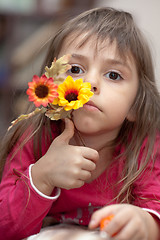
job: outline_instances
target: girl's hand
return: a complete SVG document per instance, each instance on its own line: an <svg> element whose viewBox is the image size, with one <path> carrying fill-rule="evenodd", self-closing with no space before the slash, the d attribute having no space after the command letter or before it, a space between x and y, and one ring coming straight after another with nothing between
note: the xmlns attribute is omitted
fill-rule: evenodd
<svg viewBox="0 0 160 240"><path fill-rule="evenodd" d="M96 150L86 147L78 146L74 146L69 144L70 139L74 136L74 126L71 120L65 118L65 128L61 135L60 135L53 141L48 150L46 154L38 161L33 165L32 170L32 176L34 185L42 192L45 194L50 195L54 187L58 187L66 189L78 188L84 185L85 181L86 181L91 177L91 173L96 167L96 163L99 157L98 153Z"/></svg>
<svg viewBox="0 0 160 240"><path fill-rule="evenodd" d="M114 205L108 206L101 209L97 211L92 215L91 220L89 224L89 228L92 229L96 228L99 226L102 219L110 215L114 215L114 218L104 227L103 231L106 231L109 236L114 236L114 239L121 240L156 240L160 239L160 232L158 222L156 222L154 218L147 212L140 208L129 204L116 204Z"/></svg>

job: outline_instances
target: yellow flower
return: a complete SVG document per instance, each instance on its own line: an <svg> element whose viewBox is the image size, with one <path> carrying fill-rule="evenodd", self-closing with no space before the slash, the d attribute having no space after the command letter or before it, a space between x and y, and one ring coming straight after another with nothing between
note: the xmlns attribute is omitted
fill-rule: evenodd
<svg viewBox="0 0 160 240"><path fill-rule="evenodd" d="M52 103L54 99L58 97L58 95L57 91L58 85L54 84L53 82L53 78L48 78L44 75L43 74L40 78L36 75L33 76L33 81L28 83L29 87L27 91L27 93L29 96L29 101L33 101L36 106L37 107L41 105L42 105L45 107L49 104L47 103Z"/></svg>
<svg viewBox="0 0 160 240"><path fill-rule="evenodd" d="M81 107L83 107L84 104L89 101L90 98L93 94L93 92L91 92L91 84L87 82L83 82L83 80L82 79L78 79L74 81L72 77L70 76L68 76L63 83L58 86L58 90L57 90L59 94L58 98L55 99L52 104L58 104L59 106L63 106L65 111L68 111L72 109L77 109Z"/></svg>

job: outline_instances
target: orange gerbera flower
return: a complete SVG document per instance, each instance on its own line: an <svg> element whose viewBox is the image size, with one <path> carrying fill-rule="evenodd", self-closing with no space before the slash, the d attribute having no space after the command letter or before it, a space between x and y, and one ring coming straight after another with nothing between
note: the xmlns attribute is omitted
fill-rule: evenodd
<svg viewBox="0 0 160 240"><path fill-rule="evenodd" d="M34 103L36 107L42 105L45 107L49 104L47 103L52 103L54 99L58 97L58 93L57 91L58 85L53 83L53 78L48 78L44 75L43 74L40 78L36 75L34 75L33 78L32 82L30 82L28 83L29 87L27 91L27 93L29 96L29 101L35 102Z"/></svg>

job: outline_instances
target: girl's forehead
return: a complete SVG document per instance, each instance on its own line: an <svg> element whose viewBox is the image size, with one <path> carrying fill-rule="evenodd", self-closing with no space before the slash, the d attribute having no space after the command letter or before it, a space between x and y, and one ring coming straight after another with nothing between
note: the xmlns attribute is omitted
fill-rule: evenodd
<svg viewBox="0 0 160 240"><path fill-rule="evenodd" d="M60 53L61 56L65 54L72 54L78 51L78 52L82 52L89 51L86 53L91 55L91 54L95 57L102 56L100 57L109 55L113 57L118 59L122 59L125 62L130 62L131 64L135 63L132 53L129 50L125 49L125 51L120 51L116 40L115 38L112 42L109 37L105 39L98 38L96 35L92 35L88 37L88 33L85 33L81 34L72 34L66 37L64 41L63 42Z"/></svg>
<svg viewBox="0 0 160 240"><path fill-rule="evenodd" d="M110 48L117 44L115 42L111 43L108 37L107 39L103 40L97 38L97 36L87 36L89 35L86 33L81 34L72 34L66 37L64 41L63 42L62 46L61 51L67 50L71 48L78 49L82 49L86 47L86 46L91 48L93 50L98 52L104 50L104 48L109 47L110 44Z"/></svg>

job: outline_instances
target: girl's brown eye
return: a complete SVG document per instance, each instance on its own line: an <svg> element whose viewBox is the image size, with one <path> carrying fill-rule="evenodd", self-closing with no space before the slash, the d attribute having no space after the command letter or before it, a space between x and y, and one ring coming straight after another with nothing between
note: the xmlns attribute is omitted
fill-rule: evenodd
<svg viewBox="0 0 160 240"><path fill-rule="evenodd" d="M120 74L114 71L112 71L108 72L105 76L109 79L117 81L115 80L121 80L122 78Z"/></svg>
<svg viewBox="0 0 160 240"><path fill-rule="evenodd" d="M80 68L76 66L72 66L71 71L73 73L79 73L80 72Z"/></svg>
<svg viewBox="0 0 160 240"><path fill-rule="evenodd" d="M78 66L74 66L74 64L68 72L72 73L73 74L82 74L84 71Z"/></svg>

